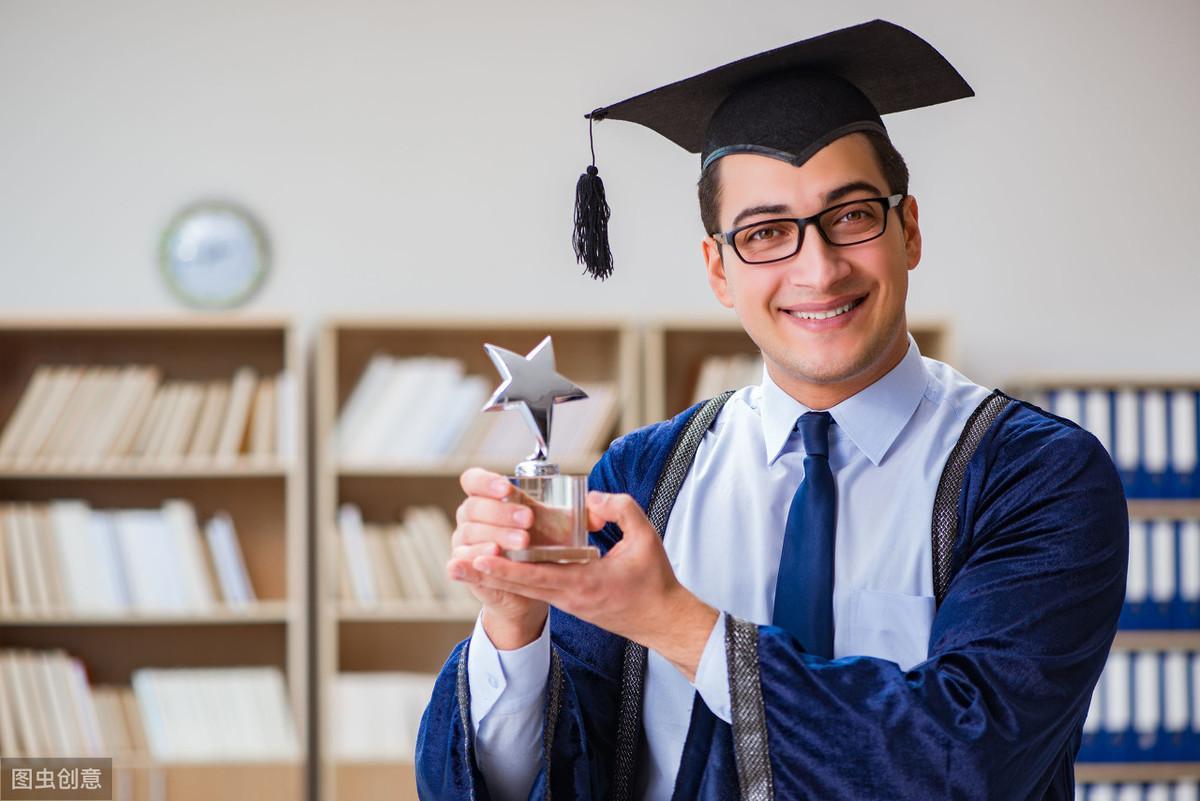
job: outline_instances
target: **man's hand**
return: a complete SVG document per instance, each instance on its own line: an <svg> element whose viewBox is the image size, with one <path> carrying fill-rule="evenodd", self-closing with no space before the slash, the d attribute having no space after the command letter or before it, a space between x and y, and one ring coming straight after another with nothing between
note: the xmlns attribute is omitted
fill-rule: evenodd
<svg viewBox="0 0 1200 801"><path fill-rule="evenodd" d="M598 530L606 522L616 522L624 536L600 561L582 565L535 564L514 562L498 555L498 549L481 547L473 552L470 581L479 598L526 599L544 609L546 604L659 652L692 681L705 645L718 614L682 586L675 576L657 532L632 497L591 492L588 497L589 530Z"/></svg>
<svg viewBox="0 0 1200 801"><path fill-rule="evenodd" d="M504 476L477 468L470 468L461 475L460 483L467 497L456 511L456 527L452 540L452 554L446 568L449 578L467 583L471 592L483 605L483 626L493 644L500 650L515 650L535 640L542 631L548 611L547 603L481 584L482 575L472 566L475 559L486 556L504 560L499 554L502 550L525 548L529 540L528 529L533 521L532 510L524 505L504 502L516 489Z"/></svg>

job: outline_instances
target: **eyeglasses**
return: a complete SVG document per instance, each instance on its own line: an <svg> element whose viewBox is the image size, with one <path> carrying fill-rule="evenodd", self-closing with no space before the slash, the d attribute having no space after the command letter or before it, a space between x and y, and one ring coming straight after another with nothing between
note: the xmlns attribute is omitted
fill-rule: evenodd
<svg viewBox="0 0 1200 801"><path fill-rule="evenodd" d="M841 247L860 244L882 236L886 229L889 210L899 205L907 195L895 194L890 196L860 199L834 205L809 217L795 218L776 218L752 223L712 235L718 243L730 245L741 260L748 264L764 264L784 260L796 254L802 245L805 229L810 224L815 225L822 239L831 246Z"/></svg>

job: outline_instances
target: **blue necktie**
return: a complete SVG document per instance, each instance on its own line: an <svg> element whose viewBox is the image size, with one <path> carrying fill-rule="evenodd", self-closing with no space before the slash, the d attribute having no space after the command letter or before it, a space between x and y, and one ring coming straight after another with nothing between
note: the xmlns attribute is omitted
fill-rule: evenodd
<svg viewBox="0 0 1200 801"><path fill-rule="evenodd" d="M795 636L808 652L833 658L833 621L832 604L836 518L836 489L828 458L828 430L833 417L827 412L810 412L801 416L797 424L805 451L804 478L793 497L788 514L778 576L772 622Z"/></svg>

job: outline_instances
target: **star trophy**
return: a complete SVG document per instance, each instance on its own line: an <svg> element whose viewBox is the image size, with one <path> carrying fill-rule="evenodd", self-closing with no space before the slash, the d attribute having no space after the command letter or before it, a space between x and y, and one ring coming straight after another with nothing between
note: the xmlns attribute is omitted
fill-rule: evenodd
<svg viewBox="0 0 1200 801"><path fill-rule="evenodd" d="M559 466L548 461L553 409L556 404L587 398L586 392L556 372L551 338L547 336L526 356L489 344L483 347L504 379L482 411L519 410L534 437L535 451L515 467L515 475L507 477L517 490L506 500L531 507L534 517L527 548L505 550L504 555L515 561L530 562L581 563L600 558L598 549L588 544L586 502L587 476L560 474Z"/></svg>

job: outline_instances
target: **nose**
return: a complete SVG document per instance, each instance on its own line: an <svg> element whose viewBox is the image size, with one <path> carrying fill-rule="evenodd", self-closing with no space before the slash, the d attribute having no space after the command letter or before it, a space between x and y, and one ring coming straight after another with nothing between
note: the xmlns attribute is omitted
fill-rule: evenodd
<svg viewBox="0 0 1200 801"><path fill-rule="evenodd" d="M821 236L812 222L806 227L799 251L787 265L787 280L794 285L810 288L815 294L826 293L849 275L852 267L839 248L829 245Z"/></svg>

